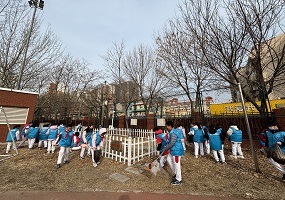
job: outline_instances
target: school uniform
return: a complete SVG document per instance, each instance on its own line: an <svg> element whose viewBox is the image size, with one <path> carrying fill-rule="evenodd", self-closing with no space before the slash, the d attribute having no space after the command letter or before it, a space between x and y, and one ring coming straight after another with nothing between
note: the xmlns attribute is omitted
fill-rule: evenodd
<svg viewBox="0 0 285 200"><path fill-rule="evenodd" d="M222 143L221 137L222 131L221 129L212 129L214 130L209 130L208 134L209 138L209 141L210 147L212 150L215 161L217 162L222 161L220 162L225 163L225 158ZM219 153L219 157L218 155Z"/></svg>
<svg viewBox="0 0 285 200"><path fill-rule="evenodd" d="M58 145L60 146L60 150L59 151L57 163L57 164L59 168L62 162L63 157L64 155L64 163L65 163L69 162L68 158L70 150L70 148L72 141L73 131L66 132L68 131L65 130L60 132L59 137L60 139Z"/></svg>
<svg viewBox="0 0 285 200"><path fill-rule="evenodd" d="M47 140L47 153L54 153L55 151L55 140L57 139L58 133L58 129L57 125L52 125L54 126L50 126L47 132L48 137Z"/></svg>
<svg viewBox="0 0 285 200"><path fill-rule="evenodd" d="M279 146L280 148L283 152L285 155L285 132L283 131L279 131L269 130L267 131L266 132L266 137L267 141L266 143L267 147L271 148L272 147L278 142L280 142L283 144ZM269 158L269 162L279 171L285 176L285 168L281 165L275 161L271 158ZM284 178L281 179L284 180Z"/></svg>
<svg viewBox="0 0 285 200"><path fill-rule="evenodd" d="M104 136L101 134L106 132L106 128L101 128L99 131L94 134L93 134L90 145L91 149L92 161L94 167L96 167L99 163L101 156L103 145Z"/></svg>
<svg viewBox="0 0 285 200"><path fill-rule="evenodd" d="M169 135L169 140L167 145L165 146L164 151L166 151L170 149L170 153L168 156L167 160L169 164L170 167L175 175L175 180L172 181L172 184L181 184L182 179L181 168L181 156L185 155L184 154L184 149L181 140L183 137L183 135L181 131L177 131L179 130L173 128L170 132Z"/></svg>
<svg viewBox="0 0 285 200"><path fill-rule="evenodd" d="M170 150L163 152L163 151L164 148L168 141L168 134L163 133L162 130L159 130L155 132L156 136L156 140L158 145L157 151L158 149L159 154L162 154L163 153L163 156L161 156L160 161L160 167L164 167L164 165L167 159L168 155L170 152Z"/></svg>
<svg viewBox="0 0 285 200"><path fill-rule="evenodd" d="M194 154L197 159L198 157L199 151L200 149L200 155L203 156L204 154L204 145L203 145L205 140L204 136L203 131L202 129L199 129L197 125L196 125L191 128L190 129L190 134L193 135L194 149Z"/></svg>
<svg viewBox="0 0 285 200"><path fill-rule="evenodd" d="M239 158L244 158L243 153L241 148L242 140L242 131L238 129L239 128L235 125L231 125L233 126L230 126L227 132L228 135L231 143L232 145L232 155L234 158L241 157Z"/></svg>
<svg viewBox="0 0 285 200"><path fill-rule="evenodd" d="M44 144L44 148L47 148L47 141L48 137L47 132L49 128L50 127L43 127L40 132L39 135L39 140L38 147L39 149L42 145L42 143Z"/></svg>
<svg viewBox="0 0 285 200"><path fill-rule="evenodd" d="M17 140L17 134L19 134L19 129L17 128L13 128L15 129L11 129L11 135L9 130L8 134L7 132L6 143L7 141L6 153L8 154L12 146L13 149L16 149L16 147L13 142L13 139L15 143Z"/></svg>
<svg viewBox="0 0 285 200"><path fill-rule="evenodd" d="M38 137L39 127L30 127L28 133L27 138L28 136L28 148L31 149L33 148L36 138Z"/></svg>
<svg viewBox="0 0 285 200"><path fill-rule="evenodd" d="M77 135L73 134L72 138L71 147L72 150L77 150L81 149L81 142L79 141L81 141L79 137Z"/></svg>
<svg viewBox="0 0 285 200"><path fill-rule="evenodd" d="M25 142L27 139L27 135L30 127L29 124L25 124L21 132L21 136L22 140L18 146L18 148L23 147Z"/></svg>
<svg viewBox="0 0 285 200"><path fill-rule="evenodd" d="M85 131L87 130L85 130L82 135L81 140L81 144L85 144L81 146L80 158L83 159L84 159L84 155L86 147L88 150L87 155L90 155L91 147L90 147L91 145L93 130Z"/></svg>

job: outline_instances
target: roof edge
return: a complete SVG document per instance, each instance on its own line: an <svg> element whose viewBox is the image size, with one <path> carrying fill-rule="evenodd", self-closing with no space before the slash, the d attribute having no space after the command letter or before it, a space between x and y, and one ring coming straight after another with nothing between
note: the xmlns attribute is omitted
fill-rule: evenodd
<svg viewBox="0 0 285 200"><path fill-rule="evenodd" d="M4 88L0 87L0 91L8 91L21 93L32 94L37 95L40 93L27 91L21 90L17 90L9 88Z"/></svg>

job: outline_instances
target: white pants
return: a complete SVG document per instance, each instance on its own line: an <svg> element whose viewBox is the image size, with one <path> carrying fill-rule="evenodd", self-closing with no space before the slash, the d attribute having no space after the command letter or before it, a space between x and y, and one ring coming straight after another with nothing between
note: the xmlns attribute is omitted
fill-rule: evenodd
<svg viewBox="0 0 285 200"><path fill-rule="evenodd" d="M241 143L233 142L232 143L232 154L233 156L237 156L238 155L243 156L243 153L241 147Z"/></svg>
<svg viewBox="0 0 285 200"><path fill-rule="evenodd" d="M48 140L47 145L47 153L51 153L50 152L54 153L55 149L55 141L53 140Z"/></svg>
<svg viewBox="0 0 285 200"><path fill-rule="evenodd" d="M212 150L215 161L217 162L222 161L220 162L225 162L225 158L224 154L223 149L221 150ZM219 153L220 158L219 160L218 154Z"/></svg>
<svg viewBox="0 0 285 200"><path fill-rule="evenodd" d="M285 170L280 164L276 162L271 158L269 158L269 162L279 171L283 174L285 174Z"/></svg>
<svg viewBox="0 0 285 200"><path fill-rule="evenodd" d="M18 146L18 147L22 147L24 144L27 138L25 135L22 135L22 141L21 142Z"/></svg>
<svg viewBox="0 0 285 200"><path fill-rule="evenodd" d="M160 166L161 168L165 166L164 165L167 160L168 155L162 155L159 162L160 162Z"/></svg>
<svg viewBox="0 0 285 200"><path fill-rule="evenodd" d="M181 161L181 156L172 156L170 153L167 158L168 163L170 166L173 172L176 176L176 180L181 181L182 179L181 170L181 166L180 159Z"/></svg>
<svg viewBox="0 0 285 200"><path fill-rule="evenodd" d="M38 146L39 148L43 145L41 144L44 143L44 148L47 148L47 140L39 140Z"/></svg>
<svg viewBox="0 0 285 200"><path fill-rule="evenodd" d="M12 143L14 142L7 142L6 154L7 152L8 154L11 148L12 147L10 146L14 146L12 148L15 149L16 149L15 145Z"/></svg>
<svg viewBox="0 0 285 200"><path fill-rule="evenodd" d="M90 154L91 148L90 146L86 146L86 147L83 147L81 148L80 157L84 157L85 149L87 148L88 150L87 155L90 155L91 153Z"/></svg>
<svg viewBox="0 0 285 200"><path fill-rule="evenodd" d="M202 155L204 155L204 151L203 142L199 142L198 144L198 142L194 142L194 152L195 156L198 156L199 148L200 150L200 155L204 156Z"/></svg>
<svg viewBox="0 0 285 200"><path fill-rule="evenodd" d="M71 150L80 150L81 148L81 146L76 146L78 147L72 147Z"/></svg>
<svg viewBox="0 0 285 200"><path fill-rule="evenodd" d="M210 145L209 140L207 140L203 143L205 144L204 148L205 146L205 150L206 154L210 154Z"/></svg>
<svg viewBox="0 0 285 200"><path fill-rule="evenodd" d="M28 139L28 148L31 149L33 148L35 142L35 138L30 138L32 139Z"/></svg>
<svg viewBox="0 0 285 200"><path fill-rule="evenodd" d="M58 157L57 164L61 164L62 163L62 159L64 155L64 162L67 161L68 161L68 154L69 156L70 147L60 147L60 149Z"/></svg>

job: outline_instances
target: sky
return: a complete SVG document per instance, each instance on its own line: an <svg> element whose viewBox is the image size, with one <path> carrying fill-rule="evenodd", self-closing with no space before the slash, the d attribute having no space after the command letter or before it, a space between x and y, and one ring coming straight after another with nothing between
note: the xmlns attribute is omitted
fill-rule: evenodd
<svg viewBox="0 0 285 200"><path fill-rule="evenodd" d="M183 0L80 0L45 0L45 6L41 14L43 18L42 30L44 30L49 26L62 42L65 52L70 54L75 58L83 58L89 62L91 69L102 70L104 62L100 56L106 55L107 50L112 48L113 42L120 43L123 39L127 50L131 50L132 48L141 44L150 45L154 44L154 34L162 30L166 24L168 19L172 18L179 13L178 5Z"/></svg>

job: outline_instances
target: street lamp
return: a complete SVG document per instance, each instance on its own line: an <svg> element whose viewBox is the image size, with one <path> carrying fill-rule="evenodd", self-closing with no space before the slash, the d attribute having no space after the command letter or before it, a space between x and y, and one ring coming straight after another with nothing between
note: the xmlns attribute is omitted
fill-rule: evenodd
<svg viewBox="0 0 285 200"><path fill-rule="evenodd" d="M25 46L24 53L20 69L20 72L18 81L17 85L17 89L20 90L21 83L24 70L27 54L29 44L33 27L35 19L37 7L38 8L42 10L43 10L44 5L44 1L42 0L40 0L38 3L38 0L32 0L28 1L30 7L34 8L34 13L33 11L32 19L28 33L26 40Z"/></svg>

